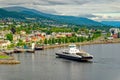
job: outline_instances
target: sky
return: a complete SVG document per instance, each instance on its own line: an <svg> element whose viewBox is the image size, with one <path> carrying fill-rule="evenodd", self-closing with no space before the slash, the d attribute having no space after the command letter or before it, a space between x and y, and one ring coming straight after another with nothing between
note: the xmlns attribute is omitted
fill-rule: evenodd
<svg viewBox="0 0 120 80"><path fill-rule="evenodd" d="M20 6L29 8L38 10L43 12L48 13L59 15L76 16L85 17L93 20L100 21L107 21L105 20L114 21L112 20L116 21L120 21L120 0L0 0L0 5L1 9L3 7Z"/></svg>

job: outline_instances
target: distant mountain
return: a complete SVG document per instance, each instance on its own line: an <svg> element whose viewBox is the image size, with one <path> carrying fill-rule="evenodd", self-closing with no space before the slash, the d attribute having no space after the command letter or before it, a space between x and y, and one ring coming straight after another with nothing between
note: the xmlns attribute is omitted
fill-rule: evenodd
<svg viewBox="0 0 120 80"><path fill-rule="evenodd" d="M41 18L41 17L45 19L52 20L57 22L71 24L80 25L84 25L91 26L91 25L96 26L100 26L104 25L100 23L89 19L87 18L79 17L69 16L65 16L55 15L44 13L33 9L23 8L25 7L20 7L14 6L16 7L8 7L2 8L5 10L11 12L16 12L16 13L24 15L24 17L28 16L26 17L32 17Z"/></svg>
<svg viewBox="0 0 120 80"><path fill-rule="evenodd" d="M12 7L8 8L10 7L7 8L3 9L5 8L0 8L0 18L14 18L19 20L20 19L25 20L29 20L27 19L41 22L48 22L46 21L51 22L56 22L54 20L50 19L38 14L36 14L30 11L27 11L30 9L19 7L20 8L15 8L15 10L14 12L14 8L10 8ZM19 9L20 9L20 10L19 11ZM17 10L17 11L16 12L16 10ZM24 10L26 11L23 11Z"/></svg>
<svg viewBox="0 0 120 80"><path fill-rule="evenodd" d="M113 26L116 27L120 27L120 21L103 21L100 23L107 25Z"/></svg>
<svg viewBox="0 0 120 80"><path fill-rule="evenodd" d="M3 9L7 10L8 11L12 11L19 12L29 10L27 8L16 6L12 7L4 7Z"/></svg>
<svg viewBox="0 0 120 80"><path fill-rule="evenodd" d="M13 18L19 18L24 19L24 15L21 14L17 12L9 12L3 9L0 9L0 18L12 17Z"/></svg>

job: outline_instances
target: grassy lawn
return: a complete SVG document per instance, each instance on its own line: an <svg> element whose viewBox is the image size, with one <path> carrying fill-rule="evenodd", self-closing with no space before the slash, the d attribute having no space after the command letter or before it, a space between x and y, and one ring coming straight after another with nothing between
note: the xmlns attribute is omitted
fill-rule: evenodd
<svg viewBox="0 0 120 80"><path fill-rule="evenodd" d="M10 57L6 55L0 55L0 59L9 59Z"/></svg>

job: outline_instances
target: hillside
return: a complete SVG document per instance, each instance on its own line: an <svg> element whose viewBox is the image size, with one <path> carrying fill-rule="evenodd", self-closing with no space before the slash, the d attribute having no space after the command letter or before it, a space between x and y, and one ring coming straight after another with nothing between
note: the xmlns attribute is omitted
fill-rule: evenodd
<svg viewBox="0 0 120 80"><path fill-rule="evenodd" d="M32 21L39 22L43 24L49 25L50 24L58 24L58 22L51 19L37 14L33 14L32 12L30 13L25 13L25 11L23 12L12 11L8 11L4 9L1 9L0 7L0 18L12 18L18 20L23 20L23 21L27 20Z"/></svg>
<svg viewBox="0 0 120 80"><path fill-rule="evenodd" d="M80 17L70 16L66 16L54 15L45 13L32 9L30 9L22 7L5 7L7 8L2 8L5 10L9 12L8 14L11 14L11 16L12 17L13 17L11 13L12 12L14 12L17 16L17 14L20 15L16 17L19 18L17 17L22 18L31 17L37 19L37 21L40 20L44 20L45 19L53 21L59 23L64 23L69 24L80 25L95 26L100 26L104 25L100 23L89 19L87 18Z"/></svg>
<svg viewBox="0 0 120 80"><path fill-rule="evenodd" d="M19 18L24 19L25 18L23 14L16 12L9 12L3 9L0 9L0 18L12 17L13 18Z"/></svg>
<svg viewBox="0 0 120 80"><path fill-rule="evenodd" d="M118 27L120 27L120 21L103 21L100 23L107 25Z"/></svg>

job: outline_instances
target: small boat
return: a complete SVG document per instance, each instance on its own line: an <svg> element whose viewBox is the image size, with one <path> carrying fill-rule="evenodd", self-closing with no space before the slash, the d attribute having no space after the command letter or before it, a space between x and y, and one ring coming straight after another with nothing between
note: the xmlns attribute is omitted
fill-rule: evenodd
<svg viewBox="0 0 120 80"><path fill-rule="evenodd" d="M30 53L35 53L35 50L29 49L25 49L25 52Z"/></svg>
<svg viewBox="0 0 120 80"><path fill-rule="evenodd" d="M61 51L58 51L56 54L58 57L67 59L71 60L82 61L89 61L94 58L93 57L93 56L86 52L82 50L77 49L76 45L75 44L71 44L70 46L69 44L69 48Z"/></svg>
<svg viewBox="0 0 120 80"><path fill-rule="evenodd" d="M24 51L30 53L35 53L35 43L32 43L32 47L26 47L28 46L24 47Z"/></svg>
<svg viewBox="0 0 120 80"><path fill-rule="evenodd" d="M18 47L14 49L14 53L23 53L25 51L23 50L25 49L21 48Z"/></svg>
<svg viewBox="0 0 120 80"><path fill-rule="evenodd" d="M44 50L44 45L36 45L35 48L35 50Z"/></svg>

